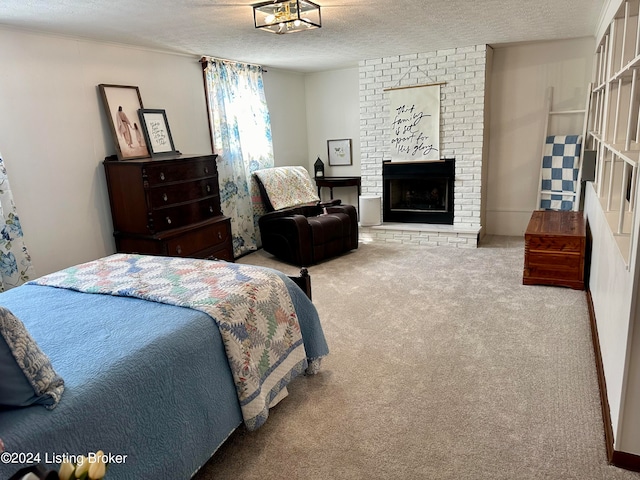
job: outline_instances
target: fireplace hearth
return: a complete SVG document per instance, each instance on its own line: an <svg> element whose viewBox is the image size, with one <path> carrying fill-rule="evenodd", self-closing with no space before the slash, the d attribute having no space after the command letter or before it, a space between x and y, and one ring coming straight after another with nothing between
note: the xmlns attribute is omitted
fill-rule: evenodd
<svg viewBox="0 0 640 480"><path fill-rule="evenodd" d="M387 161L383 162L383 222L422 223L452 225L454 221L454 195L455 159L445 159L440 161L428 162L395 162Z"/></svg>

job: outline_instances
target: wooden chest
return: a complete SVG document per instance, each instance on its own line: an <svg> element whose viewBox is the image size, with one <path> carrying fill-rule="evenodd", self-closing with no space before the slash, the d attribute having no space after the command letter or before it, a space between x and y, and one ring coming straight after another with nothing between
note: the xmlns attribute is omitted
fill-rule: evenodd
<svg viewBox="0 0 640 480"><path fill-rule="evenodd" d="M216 155L183 155L173 157L138 159L125 161L105 160L104 164L112 214L117 252L201 258L217 258L233 262L232 240L230 219L221 214Z"/></svg>
<svg viewBox="0 0 640 480"><path fill-rule="evenodd" d="M586 240L586 225L582 212L566 211L534 211L531 218L525 234L525 250L523 284L528 285L549 285L570 287L576 289L584 289L585 256Z"/></svg>

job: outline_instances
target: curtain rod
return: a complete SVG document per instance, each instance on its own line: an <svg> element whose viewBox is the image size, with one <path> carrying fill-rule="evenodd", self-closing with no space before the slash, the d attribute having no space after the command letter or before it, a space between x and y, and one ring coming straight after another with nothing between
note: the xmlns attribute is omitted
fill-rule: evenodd
<svg viewBox="0 0 640 480"><path fill-rule="evenodd" d="M237 63L246 65L251 66L259 67L262 71L263 73L267 73L267 70L261 65L253 64L245 62L217 57L204 56L203 55L199 61L203 65L210 61L215 61L215 60L232 63Z"/></svg>
<svg viewBox="0 0 640 480"><path fill-rule="evenodd" d="M399 87L392 87L384 89L382 90L385 91L398 90L403 89L418 88L428 86L444 85L448 82L433 82L435 83L431 83L416 85L407 86Z"/></svg>

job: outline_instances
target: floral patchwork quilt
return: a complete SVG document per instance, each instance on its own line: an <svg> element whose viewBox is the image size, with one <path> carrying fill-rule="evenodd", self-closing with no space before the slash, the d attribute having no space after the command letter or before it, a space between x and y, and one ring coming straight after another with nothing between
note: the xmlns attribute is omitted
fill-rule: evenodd
<svg viewBox="0 0 640 480"><path fill-rule="evenodd" d="M250 430L255 430L265 422L271 402L295 376L304 371L307 366L307 360L297 316L291 298L283 281L275 272L260 267L204 260L125 254L116 254L104 258L72 267L39 278L29 283L69 289L82 292L132 297L200 310L211 316L219 328L233 375L245 425Z"/></svg>
<svg viewBox="0 0 640 480"><path fill-rule="evenodd" d="M289 167L279 167L257 170L252 173L258 177L266 192L274 210L280 210L284 208L306 204L310 203L315 204L320 201L319 197L307 170L303 167L297 166L291 166Z"/></svg>

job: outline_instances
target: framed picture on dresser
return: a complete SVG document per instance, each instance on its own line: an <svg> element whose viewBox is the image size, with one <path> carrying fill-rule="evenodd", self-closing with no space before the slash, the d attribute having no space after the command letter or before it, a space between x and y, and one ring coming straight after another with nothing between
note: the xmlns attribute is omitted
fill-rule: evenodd
<svg viewBox="0 0 640 480"><path fill-rule="evenodd" d="M176 154L176 153L165 110L161 109L140 109L138 112L145 136L149 151L152 156L161 155Z"/></svg>
<svg viewBox="0 0 640 480"><path fill-rule="evenodd" d="M143 108L141 96L137 86L132 86L101 84L98 86L112 135L115 143L118 159L123 160L141 158L146 158L150 156L142 127L138 118L138 111Z"/></svg>

